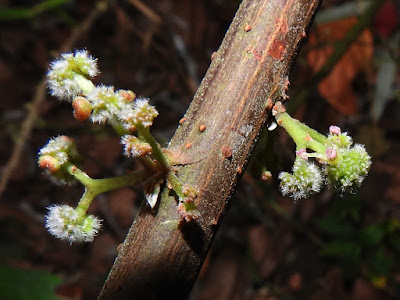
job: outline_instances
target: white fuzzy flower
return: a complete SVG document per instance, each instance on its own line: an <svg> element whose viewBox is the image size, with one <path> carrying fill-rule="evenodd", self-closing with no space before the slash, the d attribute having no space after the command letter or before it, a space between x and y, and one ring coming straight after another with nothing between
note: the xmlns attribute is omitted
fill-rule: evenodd
<svg viewBox="0 0 400 300"><path fill-rule="evenodd" d="M92 78L98 75L99 71L97 65L97 59L93 58L86 50L78 50L73 54L75 55L69 54L68 62L69 61L73 62L76 66L83 74L87 75Z"/></svg>
<svg viewBox="0 0 400 300"><path fill-rule="evenodd" d="M69 159L69 155L75 156L76 152L76 151L74 143L72 139L66 136L57 136L59 137L52 138L39 152L39 156L43 156L48 155L53 157L58 160L58 164L62 165L68 161Z"/></svg>
<svg viewBox="0 0 400 300"><path fill-rule="evenodd" d="M343 192L351 192L360 187L362 182L367 175L371 164L371 158L366 151L363 145L357 144L352 148L348 149L339 149L340 157L341 158L336 164L332 165L328 165L325 167L325 171L330 184L337 189Z"/></svg>
<svg viewBox="0 0 400 300"><path fill-rule="evenodd" d="M95 87L92 92L88 94L87 98L91 104L93 109L91 117L91 120L96 123L103 123L107 121L112 121L116 119L120 111L123 110L129 106L124 99L120 94L115 92L113 86L107 86L101 85Z"/></svg>
<svg viewBox="0 0 400 300"><path fill-rule="evenodd" d="M281 191L284 196L288 195L296 201L300 199L308 197L310 194L315 193L320 191L323 181L323 177L319 169L316 165L301 158L296 158L293 168L293 175L286 172L281 172L279 175Z"/></svg>
<svg viewBox="0 0 400 300"><path fill-rule="evenodd" d="M78 50L73 53L68 53L62 54L60 59L54 61L50 64L50 68L47 74L48 80L48 84L51 94L61 99L68 100L93 88L93 83L87 78L92 78L98 74L97 59L95 59L85 50Z"/></svg>
<svg viewBox="0 0 400 300"><path fill-rule="evenodd" d="M118 116L121 120L123 120L125 124L125 128L129 130L134 127L135 124L140 124L144 126L144 127L148 127L152 125L154 118L158 116L158 112L155 107L149 104L149 98L137 98L129 108L124 110L121 110Z"/></svg>
<svg viewBox="0 0 400 300"><path fill-rule="evenodd" d="M49 211L46 217L46 227L52 235L60 239L68 241L71 245L74 242L91 242L98 232L101 226L100 220L96 217L91 215L87 215L82 218L79 216L78 212L68 205L53 205L47 208Z"/></svg>

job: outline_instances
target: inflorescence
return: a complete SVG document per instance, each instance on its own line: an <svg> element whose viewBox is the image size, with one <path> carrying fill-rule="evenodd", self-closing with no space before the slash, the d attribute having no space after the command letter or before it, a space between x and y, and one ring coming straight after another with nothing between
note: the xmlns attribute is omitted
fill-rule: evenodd
<svg viewBox="0 0 400 300"><path fill-rule="evenodd" d="M295 119L288 114L281 102L277 102L273 108L272 112L276 119L278 124L284 128L292 138L296 144L296 158L292 170L292 174L283 171L279 175L281 191L284 196L288 195L295 200L305 198L312 194L320 191L323 185L327 185L336 189L343 193L352 192L359 188L367 175L371 164L371 159L363 145L357 144L353 145L352 138L345 132L343 134L338 126L330 126L328 137L321 134ZM309 160L314 157L320 166L318 166Z"/></svg>
<svg viewBox="0 0 400 300"><path fill-rule="evenodd" d="M48 208L49 212L46 218L46 226L51 234L60 239L68 241L71 245L74 242L92 242L101 226L101 221L95 216L83 214L79 214L79 211L67 205L52 205Z"/></svg>
<svg viewBox="0 0 400 300"><path fill-rule="evenodd" d="M85 191L76 208L65 205L53 205L48 208L49 212L46 217L46 226L51 234L70 243L77 242L91 242L98 231L101 223L99 219L87 214L87 210L94 197L101 192L136 183L140 179L144 181L141 176L148 174L147 185L148 195L147 200L152 209L156 203L162 179L158 178L150 178L153 173L168 179L169 185L180 195L185 195L182 191L182 185L171 169L159 145L150 134L149 129L158 113L154 106L150 105L148 98L138 97L130 90L117 90L112 86L96 85L91 81L99 72L96 59L85 50L80 50L73 53L62 54L61 58L51 63L47 82L51 94L61 100L71 102L74 116L79 121L84 121L90 119L93 123L108 124L112 126L121 137L125 156L138 158L149 171L105 179L92 179L77 167L80 158L77 149L73 140L66 136L59 136L52 139L39 152L38 164L56 181L63 183L79 180L85 187ZM184 203L186 210L182 210L182 206L177 205L177 213L183 220L190 221L196 214L191 211L196 209L194 204L187 207L186 200L179 196L179 203ZM184 213L187 210L191 212Z"/></svg>

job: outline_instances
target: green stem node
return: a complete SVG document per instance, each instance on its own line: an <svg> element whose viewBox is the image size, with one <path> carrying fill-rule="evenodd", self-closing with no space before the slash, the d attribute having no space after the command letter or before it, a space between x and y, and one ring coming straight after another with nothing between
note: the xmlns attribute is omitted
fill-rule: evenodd
<svg viewBox="0 0 400 300"><path fill-rule="evenodd" d="M108 178L98 179L94 179L90 177L84 172L71 163L66 163L64 167L70 175L71 175L85 186L85 191L80 200L76 209L76 210L83 219L89 206L93 200L98 194L102 193L119 188L140 183L148 178L149 174L146 170L141 170L135 171L125 175Z"/></svg>

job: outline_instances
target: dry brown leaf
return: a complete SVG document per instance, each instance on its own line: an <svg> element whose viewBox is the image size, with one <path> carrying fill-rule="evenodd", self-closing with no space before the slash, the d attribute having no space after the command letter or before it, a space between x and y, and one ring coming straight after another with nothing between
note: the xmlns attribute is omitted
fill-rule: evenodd
<svg viewBox="0 0 400 300"><path fill-rule="evenodd" d="M334 67L328 76L321 81L318 86L319 93L335 108L341 112L348 115L353 114L358 112L358 108L355 94L352 87L352 82L358 73L366 70L372 57L373 51L373 41L371 32L368 30L364 30L357 40L352 44L348 50ZM313 49L308 53L307 58L309 64L315 73L320 70L334 50L334 43L340 41L349 29L353 27L357 20L354 16L331 23L321 24L314 30L310 36L309 43Z"/></svg>

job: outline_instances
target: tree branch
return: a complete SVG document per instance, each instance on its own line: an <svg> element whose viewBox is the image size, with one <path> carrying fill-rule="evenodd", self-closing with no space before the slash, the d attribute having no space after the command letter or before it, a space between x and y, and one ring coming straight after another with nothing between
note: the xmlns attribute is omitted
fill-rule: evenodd
<svg viewBox="0 0 400 300"><path fill-rule="evenodd" d="M318 0L245 0L241 5L222 43L185 116L186 120L178 129L168 148L169 154L181 163L177 169L177 174L181 181L199 188L198 205L201 217L178 228L179 218L176 208L177 200L174 194L164 186L159 202L153 211L145 202L141 207L137 217L122 247L100 295L100 299L186 299L193 285L228 204L237 182L247 161L258 135L261 131L274 102L287 98L285 91L288 85L288 75L300 44L318 6Z"/></svg>

